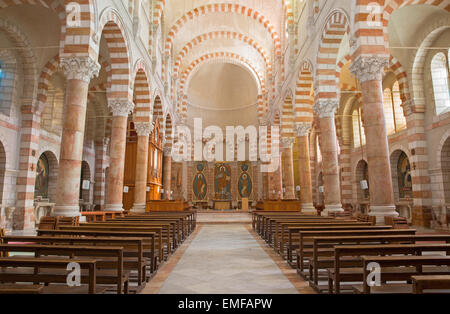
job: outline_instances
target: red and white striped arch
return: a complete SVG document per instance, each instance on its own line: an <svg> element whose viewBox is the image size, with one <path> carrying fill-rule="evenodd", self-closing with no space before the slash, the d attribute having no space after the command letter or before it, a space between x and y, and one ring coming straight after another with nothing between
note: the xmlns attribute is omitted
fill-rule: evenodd
<svg viewBox="0 0 450 314"><path fill-rule="evenodd" d="M311 64L308 60L304 60L301 65L295 91L295 106L294 110L295 114L295 123L308 122L313 122L313 110L314 96L312 91L313 85L313 69Z"/></svg>
<svg viewBox="0 0 450 314"><path fill-rule="evenodd" d="M346 33L349 34L350 32L349 20L345 13L341 10L335 10L329 16L323 30L317 58L316 81L317 92L315 96L316 99L338 99L339 91L336 79L336 70L338 53L343 38Z"/></svg>
<svg viewBox="0 0 450 314"><path fill-rule="evenodd" d="M161 93L159 90L155 90L154 94L152 98L153 99L152 114L152 122L156 123L157 119L162 127L163 126L164 118L163 111L163 107Z"/></svg>
<svg viewBox="0 0 450 314"><path fill-rule="evenodd" d="M294 100L293 94L291 90L288 90L287 94L285 95L283 104L281 122L281 135L280 133L281 138L292 138L296 137L295 133L294 132L294 124L295 120L294 111L293 98Z"/></svg>
<svg viewBox="0 0 450 314"><path fill-rule="evenodd" d="M195 8L185 14L175 22L169 31L166 39L165 52L166 56L170 54L175 37L179 30L189 21L202 16L212 13L233 13L238 14L252 18L264 26L269 33L273 41L276 55L281 55L281 44L279 36L275 30L275 28L267 18L254 9L239 4L225 3L217 3L213 4L210 4Z"/></svg>
<svg viewBox="0 0 450 314"><path fill-rule="evenodd" d="M134 80L133 91L134 96L133 100L135 104L135 122L151 122L151 110L150 106L151 100L151 95L149 79L149 72L146 64L144 60L140 59L136 62L133 73Z"/></svg>
<svg viewBox="0 0 450 314"><path fill-rule="evenodd" d="M381 54L388 55L388 32L387 30L391 14L398 9L410 5L430 5L438 7L450 13L450 4L448 1L440 0L375 0L371 1L361 0L357 0L356 5L355 24L355 39L357 43L355 51L353 51L353 56L356 56L360 54ZM380 9L376 9L375 5L378 3ZM379 25L373 22L380 21Z"/></svg>
<svg viewBox="0 0 450 314"><path fill-rule="evenodd" d="M226 31L215 31L200 35L196 37L186 44L180 51L178 55L174 64L174 69L173 73L174 77L178 77L181 65L182 59L188 55L190 51L196 46L205 41L214 39L219 38L236 39L241 41L249 45L258 51L258 52L265 61L267 74L270 78L272 75L272 65L270 59L270 57L264 48L255 40L244 34L236 32Z"/></svg>
<svg viewBox="0 0 450 314"><path fill-rule="evenodd" d="M130 59L126 36L126 31L117 13L112 9L108 9L103 12L100 18L100 29L106 41L110 56L111 72L111 81L108 85L107 95L109 99L127 99L132 101L130 70Z"/></svg>
<svg viewBox="0 0 450 314"><path fill-rule="evenodd" d="M172 119L170 113L168 113L165 118L164 130L165 136L165 147L171 148L172 147L173 139L173 126Z"/></svg>

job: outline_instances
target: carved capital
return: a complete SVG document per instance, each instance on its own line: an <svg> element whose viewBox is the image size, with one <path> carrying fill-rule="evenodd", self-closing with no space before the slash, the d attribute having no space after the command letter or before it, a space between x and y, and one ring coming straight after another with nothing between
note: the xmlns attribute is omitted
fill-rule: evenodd
<svg viewBox="0 0 450 314"><path fill-rule="evenodd" d="M108 101L108 106L111 111L113 116L119 116L128 117L129 114L133 111L134 107L134 103L126 99L112 99Z"/></svg>
<svg viewBox="0 0 450 314"><path fill-rule="evenodd" d="M351 73L357 76L357 77L361 83L372 80L381 80L384 72L384 69L389 66L389 58L382 56L365 56L359 55L356 59L351 65L350 68Z"/></svg>
<svg viewBox="0 0 450 314"><path fill-rule="evenodd" d="M269 124L269 119L266 118L266 117L263 117L259 118L259 125L262 126L269 126L270 122Z"/></svg>
<svg viewBox="0 0 450 314"><path fill-rule="evenodd" d="M295 140L294 138L281 138L281 140L282 148L287 149L292 148L293 144L294 144Z"/></svg>
<svg viewBox="0 0 450 314"><path fill-rule="evenodd" d="M321 99L317 100L314 106L314 111L319 118L334 117L334 115L339 105L339 100L337 99Z"/></svg>
<svg viewBox="0 0 450 314"><path fill-rule="evenodd" d="M153 123L149 122L137 122L139 123L135 123L135 127L137 135L140 136L146 136L148 137L153 131L154 127Z"/></svg>
<svg viewBox="0 0 450 314"><path fill-rule="evenodd" d="M98 76L100 68L100 64L96 61L89 57L70 57L68 58L61 58L60 62L60 66L63 70L67 80L73 80L71 79L81 80L85 82L89 83L92 78Z"/></svg>
<svg viewBox="0 0 450 314"><path fill-rule="evenodd" d="M308 136L310 131L312 127L312 123L307 122L304 122L300 123L296 123L295 128L296 133L298 137Z"/></svg>
<svg viewBox="0 0 450 314"><path fill-rule="evenodd" d="M170 156L172 151L172 148L170 147L165 147L164 146L163 151L164 156Z"/></svg>

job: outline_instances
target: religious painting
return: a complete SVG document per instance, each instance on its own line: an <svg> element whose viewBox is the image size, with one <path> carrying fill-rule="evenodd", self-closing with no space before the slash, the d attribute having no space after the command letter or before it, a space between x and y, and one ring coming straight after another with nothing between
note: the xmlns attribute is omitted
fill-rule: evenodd
<svg viewBox="0 0 450 314"><path fill-rule="evenodd" d="M193 191L193 200L195 201L199 201L206 200L207 192L207 182L204 173L206 166L204 163L197 163L194 167Z"/></svg>
<svg viewBox="0 0 450 314"><path fill-rule="evenodd" d="M409 160L406 154L402 152L399 158L397 166L397 172L399 192L399 199L408 199L412 198L412 181L410 165Z"/></svg>
<svg viewBox="0 0 450 314"><path fill-rule="evenodd" d="M252 181L250 173L251 168L249 163L242 163L239 165L240 175L238 181L238 190L240 198L250 198L250 197L252 193Z"/></svg>
<svg viewBox="0 0 450 314"><path fill-rule="evenodd" d="M214 176L215 194L215 200L231 200L232 197L231 192L231 168L229 164L221 163L217 163L215 166Z"/></svg>
<svg viewBox="0 0 450 314"><path fill-rule="evenodd" d="M47 158L43 153L38 160L36 168L35 192L35 198L39 197L44 198L48 198L48 193L49 171L49 163Z"/></svg>

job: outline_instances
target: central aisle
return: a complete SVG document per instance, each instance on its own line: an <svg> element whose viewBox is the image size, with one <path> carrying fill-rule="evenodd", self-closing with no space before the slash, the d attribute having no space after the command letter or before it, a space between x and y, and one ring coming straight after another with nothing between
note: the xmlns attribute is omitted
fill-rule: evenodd
<svg viewBox="0 0 450 314"><path fill-rule="evenodd" d="M289 294L297 294L297 290L277 265L250 233L245 224L217 224L215 225L204 225L189 245L183 255L162 285L158 292L164 294L214 294L218 293L229 294L233 293L278 294L284 293Z"/></svg>

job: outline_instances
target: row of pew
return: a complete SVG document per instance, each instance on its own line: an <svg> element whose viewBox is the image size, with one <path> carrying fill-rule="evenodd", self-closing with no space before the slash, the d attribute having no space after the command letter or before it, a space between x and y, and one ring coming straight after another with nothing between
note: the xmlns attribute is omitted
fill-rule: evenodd
<svg viewBox="0 0 450 314"><path fill-rule="evenodd" d="M252 227L256 233L297 271L298 275L305 279L316 292L333 294L350 293L371 294L394 293L450 293L450 234L419 233L414 229L396 229L389 225L375 225L373 220L346 216L325 217L289 212L267 212L255 211L252 215Z"/></svg>
<svg viewBox="0 0 450 314"><path fill-rule="evenodd" d="M117 217L95 222L59 225L55 228L38 228L36 236L24 236L2 235L0 243L0 294L17 293L81 294L86 293L92 294L115 293L120 294L137 293L141 291L162 265L176 250L196 228L196 211L175 212L151 212ZM79 276L75 277L70 274L75 270Z"/></svg>

